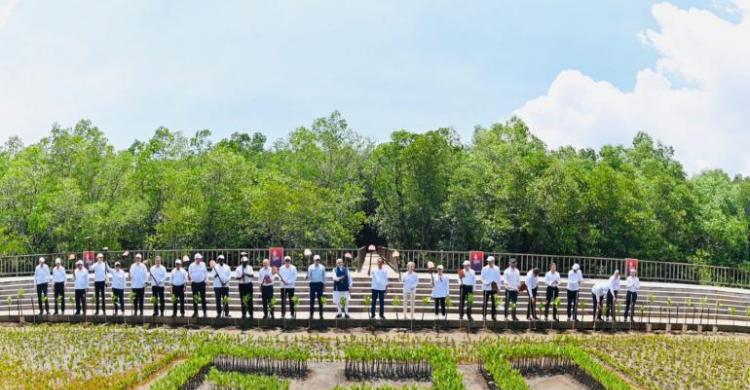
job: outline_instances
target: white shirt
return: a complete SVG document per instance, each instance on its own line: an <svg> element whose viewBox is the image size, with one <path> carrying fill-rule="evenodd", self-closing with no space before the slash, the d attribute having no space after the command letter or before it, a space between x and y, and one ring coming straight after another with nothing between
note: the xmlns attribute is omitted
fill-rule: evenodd
<svg viewBox="0 0 750 390"><path fill-rule="evenodd" d="M532 290L538 287L538 279L537 275L530 271L526 273L525 281L527 286L527 290L531 293L531 289Z"/></svg>
<svg viewBox="0 0 750 390"><path fill-rule="evenodd" d="M108 269L107 264L103 262L95 261L89 268L89 270L94 272L94 282L101 282L106 281L106 277Z"/></svg>
<svg viewBox="0 0 750 390"><path fill-rule="evenodd" d="M516 268L509 267L503 272L503 277L505 281L506 289L512 291L517 291L519 287L520 283L520 271Z"/></svg>
<svg viewBox="0 0 750 390"><path fill-rule="evenodd" d="M476 275L475 271L471 268L468 269L470 270L463 269L464 273L464 277L460 279L461 285L470 286L475 286L476 282Z"/></svg>
<svg viewBox="0 0 750 390"><path fill-rule="evenodd" d="M574 291L578 291L583 281L582 273L580 270L576 271L570 270L568 274L567 286L567 290Z"/></svg>
<svg viewBox="0 0 750 390"><path fill-rule="evenodd" d="M213 277L213 288L228 287L231 276L231 268L226 264L221 265L217 263L212 273Z"/></svg>
<svg viewBox="0 0 750 390"><path fill-rule="evenodd" d="M609 283L607 282L597 282L592 288L592 294L596 297L597 305L603 297L604 296L608 293L609 289Z"/></svg>
<svg viewBox="0 0 750 390"><path fill-rule="evenodd" d="M49 283L51 276L49 268L46 264L40 264L36 266L35 273L35 277L34 277L36 285L47 283Z"/></svg>
<svg viewBox="0 0 750 390"><path fill-rule="evenodd" d="M240 279L240 284L245 284L252 283L252 278L254 275L254 271L252 266L248 264L242 265L242 264L235 268L235 278Z"/></svg>
<svg viewBox="0 0 750 390"><path fill-rule="evenodd" d="M492 291L492 282L494 282L498 285L498 289L501 285L500 268L496 266L492 267L488 266L484 266L481 272L482 285L484 291Z"/></svg>
<svg viewBox="0 0 750 390"><path fill-rule="evenodd" d="M431 298L444 298L448 296L449 292L449 278L445 275L440 276L436 275L434 277L434 285L432 291Z"/></svg>
<svg viewBox="0 0 750 390"><path fill-rule="evenodd" d="M189 265L188 269L189 277L192 282L197 283L205 282L207 278L207 270L206 266L204 262L200 262L200 264L194 262Z"/></svg>
<svg viewBox="0 0 750 390"><path fill-rule="evenodd" d="M144 288L148 277L148 271L146 266L142 263L133 263L130 268L129 275L131 282L131 288Z"/></svg>
<svg viewBox="0 0 750 390"><path fill-rule="evenodd" d="M89 280L89 271L84 268L78 270L77 267L74 271L74 288L78 290L79 289L87 289Z"/></svg>
<svg viewBox="0 0 750 390"><path fill-rule="evenodd" d="M617 277L613 275L609 278L610 288L611 290L615 292L620 290L620 279L618 275Z"/></svg>
<svg viewBox="0 0 750 390"><path fill-rule="evenodd" d="M124 290L125 288L126 273L122 269L116 270L118 269L114 269L111 273L112 277L112 287L113 289L117 289Z"/></svg>
<svg viewBox="0 0 750 390"><path fill-rule="evenodd" d="M66 269L62 266L59 267L55 266L52 271L53 277L53 281L56 283L62 283L66 282L67 278Z"/></svg>
<svg viewBox="0 0 750 390"><path fill-rule="evenodd" d="M258 283L262 286L272 286L274 277L272 268L270 266L268 267L262 267L259 269L258 278ZM265 279L268 278L268 280Z"/></svg>
<svg viewBox="0 0 750 390"><path fill-rule="evenodd" d="M639 278L636 276L628 276L626 280L627 287L627 291L632 292L637 292L639 289L640 285Z"/></svg>
<svg viewBox="0 0 750 390"><path fill-rule="evenodd" d="M171 282L172 286L183 286L187 282L188 274L184 268L180 267L181 268L173 268L171 275Z"/></svg>
<svg viewBox="0 0 750 390"><path fill-rule="evenodd" d="M167 272L165 267L161 265L153 265L150 269L150 278L152 286L163 287L167 279Z"/></svg>
<svg viewBox="0 0 750 390"><path fill-rule="evenodd" d="M552 287L558 287L561 279L560 276L559 272L555 271L556 272L548 271L545 275L544 280L546 285Z"/></svg>
<svg viewBox="0 0 750 390"><path fill-rule="evenodd" d="M405 293L414 293L418 285L419 279L419 275L415 272L407 272L403 274L402 273L403 291Z"/></svg>
<svg viewBox="0 0 750 390"><path fill-rule="evenodd" d="M371 288L374 290L386 290L388 283L388 278L387 271L384 266L384 268L378 268L374 269L371 273Z"/></svg>
<svg viewBox="0 0 750 390"><path fill-rule="evenodd" d="M295 288L297 277L298 279L298 274L297 270L295 266L290 264L288 268L286 265L281 266L278 272L283 281L281 288L287 289L291 289Z"/></svg>

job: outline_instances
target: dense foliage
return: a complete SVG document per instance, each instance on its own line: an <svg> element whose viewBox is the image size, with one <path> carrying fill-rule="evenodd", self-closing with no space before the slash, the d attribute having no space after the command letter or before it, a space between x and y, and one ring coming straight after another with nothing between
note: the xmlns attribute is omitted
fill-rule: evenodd
<svg viewBox="0 0 750 390"><path fill-rule="evenodd" d="M214 143L208 130L201 130L191 137L160 127L149 140L133 142L126 150L115 150L102 131L86 120L71 128L54 127L46 138L24 147L17 138L7 141L0 154L0 253L33 253L78 250L85 248L186 247L339 247L380 241L394 247L457 250L478 249L502 251L611 256L745 266L749 265L750 179L711 169L689 178L669 147L660 144L644 133L637 134L630 146L603 146L599 151L566 147L551 151L519 119L476 129L471 142L462 142L451 128L418 133L401 130L392 133L389 140L378 145L358 135L337 112L269 144L264 135L238 133Z"/></svg>

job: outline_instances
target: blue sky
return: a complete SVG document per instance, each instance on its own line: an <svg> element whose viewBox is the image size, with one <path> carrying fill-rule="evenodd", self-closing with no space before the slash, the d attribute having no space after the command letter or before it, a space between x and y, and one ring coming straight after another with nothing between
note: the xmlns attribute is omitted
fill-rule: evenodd
<svg viewBox="0 0 750 390"><path fill-rule="evenodd" d="M339 109L357 131L379 141L398 128L419 131L452 125L468 143L473 126L503 121L513 114L527 113L530 124L538 124L540 136L554 148L568 137L575 146L597 146L607 142L628 142L643 123L628 126L627 118L593 136L574 133L578 123L555 124L538 117L556 118L559 113L535 100L547 95L564 70L573 70L595 81L603 80L625 95L635 88L637 74L644 69L658 69L657 60L669 56L667 49L643 42L643 31L661 29L673 16L657 19L652 1L388 1L370 2L332 1L274 2L121 1L117 2L0 0L0 137L17 134L30 143L45 135L53 121L67 127L83 117L93 120L119 148L128 146L135 138L147 139L159 125L190 134L207 127L217 139L237 131L263 131L272 140L333 111ZM676 10L703 9L732 24L743 20L742 14L732 10L732 2L703 1L670 1ZM680 156L692 172L713 165L735 172L745 171L745 161L697 161L698 156ZM679 148L679 137L656 129L656 137ZM676 89L681 81L678 71L666 75ZM601 112L599 107L575 107L571 109Z"/></svg>

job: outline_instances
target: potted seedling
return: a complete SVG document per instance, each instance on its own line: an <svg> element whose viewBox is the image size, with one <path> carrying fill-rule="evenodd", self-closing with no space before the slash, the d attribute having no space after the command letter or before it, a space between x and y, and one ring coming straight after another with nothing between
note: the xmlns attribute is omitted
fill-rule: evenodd
<svg viewBox="0 0 750 390"><path fill-rule="evenodd" d="M372 299L370 295L365 295L364 298L363 303L364 301L364 309L366 312L369 319L372 320L372 319L369 313L370 313L370 306L372 302Z"/></svg>
<svg viewBox="0 0 750 390"><path fill-rule="evenodd" d="M668 321L666 325L666 331L669 332L671 331L671 309L673 302L671 298L672 297L667 297L666 304L667 302L668 315L667 313Z"/></svg>
<svg viewBox="0 0 750 390"><path fill-rule="evenodd" d="M19 317L22 317L21 308L21 302L25 295L25 289L22 288L17 291L17 295L16 300L17 310Z"/></svg>
<svg viewBox="0 0 750 390"><path fill-rule="evenodd" d="M325 310L325 306L327 302L327 300L326 296L321 296L320 300L321 304L321 306L323 309L324 312ZM324 326L322 319L321 320L321 326Z"/></svg>
<svg viewBox="0 0 750 390"><path fill-rule="evenodd" d="M399 296L397 295L393 298L392 303L392 304L396 310L396 314L397 322L399 319L399 312L401 307L402 309L402 302Z"/></svg>
<svg viewBox="0 0 750 390"><path fill-rule="evenodd" d="M718 317L719 311L722 306L720 302L717 299L716 303L715 312L715 323L713 327L713 332L717 332L718 330Z"/></svg>
<svg viewBox="0 0 750 390"><path fill-rule="evenodd" d="M692 321L694 324L695 320L695 309L694 304L691 297L688 297L685 302L686 305L688 309L685 313L684 316L683 327L683 331L687 331L688 317L687 311L692 311Z"/></svg>
<svg viewBox="0 0 750 390"><path fill-rule="evenodd" d="M450 309L452 308L453 304L452 300L450 296L449 296L445 298L446 312L446 313L450 313ZM446 314L445 323L446 328L448 327L448 323L447 316Z"/></svg>
<svg viewBox="0 0 750 390"><path fill-rule="evenodd" d="M156 306L158 302L158 300L157 296L153 295L152 295L149 300L150 304L156 309ZM144 325L145 323L145 316L143 316L142 318L143 320Z"/></svg>
<svg viewBox="0 0 750 390"><path fill-rule="evenodd" d="M56 308L55 312L57 312L57 307L63 308L62 307L62 306L64 302L63 296L62 295L55 297L56 303Z"/></svg>
<svg viewBox="0 0 750 390"><path fill-rule="evenodd" d="M737 313L737 309L734 307L730 307L729 306L728 311L732 319L732 324L734 327L735 323L735 316Z"/></svg>
<svg viewBox="0 0 750 390"><path fill-rule="evenodd" d="M177 321L176 316L177 298L176 294L172 293L174 294L170 294L170 302L173 309L173 314L172 321L173 325Z"/></svg>
<svg viewBox="0 0 750 390"><path fill-rule="evenodd" d="M707 296L703 296L701 299L700 303L701 307L700 319L699 321L700 325L699 327L701 331L702 329L703 324L704 312L708 304L708 300ZM709 316L707 312L706 317L707 323L709 320Z"/></svg>
<svg viewBox="0 0 750 390"><path fill-rule="evenodd" d="M292 317L296 322L296 313L299 308L300 300L300 298L299 297L295 295L295 296L291 298L291 300L294 304L295 308L295 310L292 316Z"/></svg>
<svg viewBox="0 0 750 390"><path fill-rule="evenodd" d="M6 300L6 302L8 310L8 316L10 319L11 313L11 309L13 302L13 300L11 296L8 296Z"/></svg>
<svg viewBox="0 0 750 390"><path fill-rule="evenodd" d="M271 312L271 319L274 319L275 317L275 307L276 307L278 303L278 300L274 295L270 300L269 304Z"/></svg>
<svg viewBox="0 0 750 390"><path fill-rule="evenodd" d="M72 295L68 295L68 301L69 307L70 307L74 306L75 302L74 296ZM70 318L69 319L70 321Z"/></svg>
<svg viewBox="0 0 750 390"><path fill-rule="evenodd" d="M225 317L225 318L229 318L225 316L228 314L229 298L229 297L230 296L226 295L221 298L222 305L221 310L224 311ZM226 311L225 309L226 307Z"/></svg>
<svg viewBox="0 0 750 390"><path fill-rule="evenodd" d="M655 297L653 294L649 294L647 298L648 310L648 321L646 325L647 331L649 333L652 329L651 318L651 314L653 310L652 307L655 301Z"/></svg>
<svg viewBox="0 0 750 390"><path fill-rule="evenodd" d="M431 304L431 300L429 296L425 296L424 298L423 296L422 302L427 308L427 310L422 311L422 322L424 319L425 312L427 312L428 311ZM434 319L437 319L437 315L436 318Z"/></svg>

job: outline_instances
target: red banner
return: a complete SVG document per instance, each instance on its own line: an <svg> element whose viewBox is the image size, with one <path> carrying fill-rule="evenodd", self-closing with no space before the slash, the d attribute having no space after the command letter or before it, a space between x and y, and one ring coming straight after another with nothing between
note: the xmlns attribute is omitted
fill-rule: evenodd
<svg viewBox="0 0 750 390"><path fill-rule="evenodd" d="M635 269L637 272L638 268L638 259L632 258L626 258L625 261L625 268L623 271L623 275L629 275L631 269Z"/></svg>
<svg viewBox="0 0 750 390"><path fill-rule="evenodd" d="M481 272L483 266L484 258L484 252L482 251L470 251L469 253L470 263L471 261L471 266L475 271L480 272Z"/></svg>
<svg viewBox="0 0 750 390"><path fill-rule="evenodd" d="M272 247L270 248L269 249L269 254L270 260L272 267L278 268L281 267L283 261L284 253L284 248L282 247Z"/></svg>

